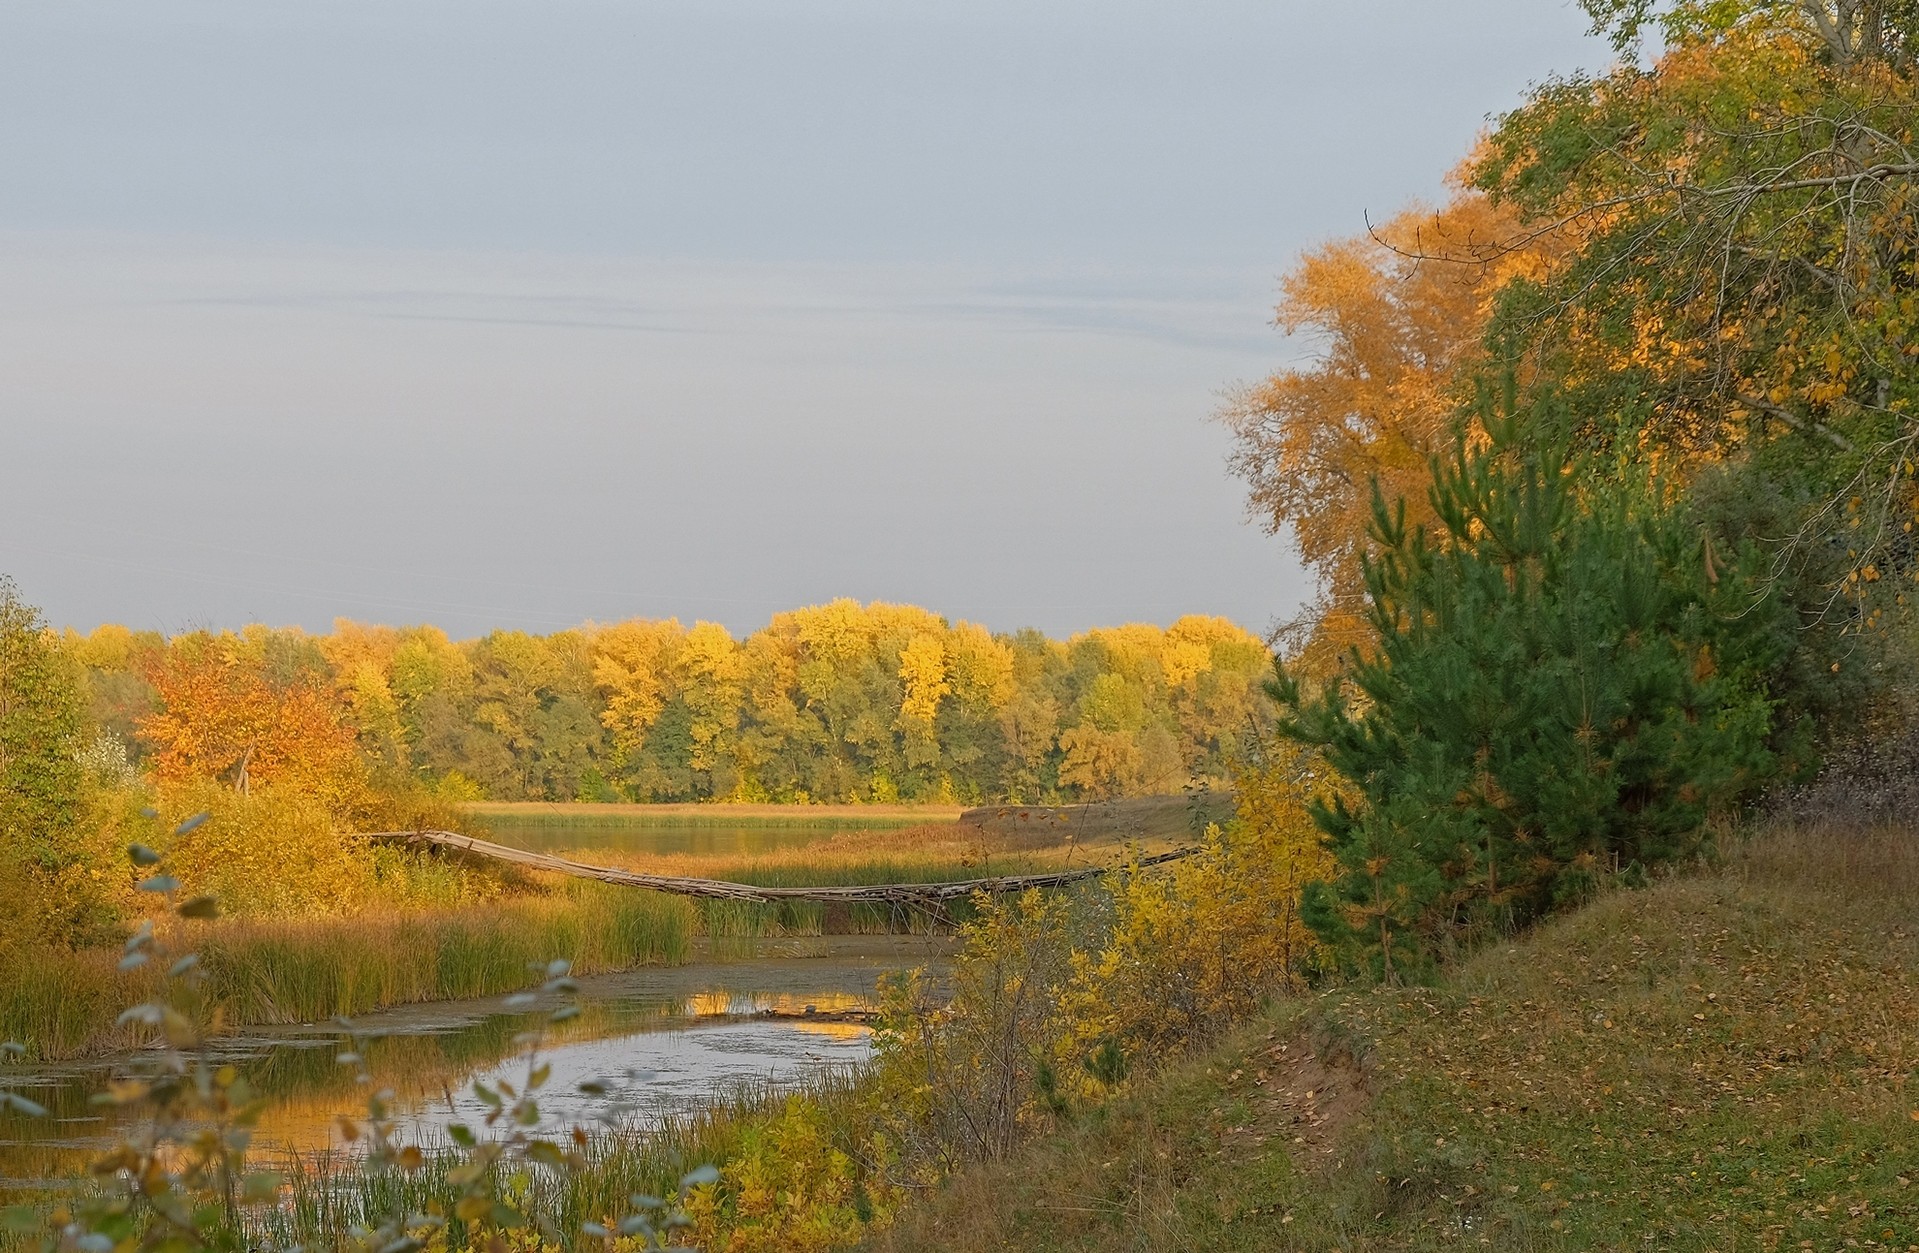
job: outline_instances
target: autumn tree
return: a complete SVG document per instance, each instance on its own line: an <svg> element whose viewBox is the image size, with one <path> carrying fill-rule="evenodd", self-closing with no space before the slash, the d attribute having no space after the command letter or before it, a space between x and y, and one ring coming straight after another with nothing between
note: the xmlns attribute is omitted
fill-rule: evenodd
<svg viewBox="0 0 1919 1253"><path fill-rule="evenodd" d="M1628 58L1605 74L1550 80L1501 120L1472 166L1471 182L1542 238L1571 239L1568 262L1542 282L1522 286L1502 308L1490 337L1560 387L1588 419L1583 442L1683 477L1725 463L1807 501L1786 535L1800 556L1834 545L1854 556L1840 579L1855 589L1913 564L1908 538L1916 498L1912 483L1919 319L1919 207L1915 197L1913 6L1900 0L1693 0L1657 5L1641 0L1585 0L1597 26L1629 53L1650 25L1664 45L1649 65Z"/></svg>
<svg viewBox="0 0 1919 1253"><path fill-rule="evenodd" d="M1249 485L1249 512L1273 533L1289 535L1322 587L1321 635L1335 651L1363 633L1360 564L1374 483L1391 499L1405 500L1416 521L1431 518L1426 502L1430 458L1447 450L1461 406L1471 398L1471 371L1485 356L1483 337L1500 292L1515 277L1544 275L1556 240L1523 241L1518 217L1474 190L1462 190L1439 211L1408 210L1366 235L1329 244L1306 254L1284 279L1275 324L1289 336L1299 336L1312 350L1309 360L1240 391L1219 415L1235 436L1232 467Z"/></svg>
<svg viewBox="0 0 1919 1253"><path fill-rule="evenodd" d="M319 649L301 637L252 628L245 634L197 632L175 638L154 662L148 676L159 696L161 708L141 721L139 732L151 748L154 774L163 785L216 779L243 793L264 785L295 789L344 810L357 800L363 774L355 735L336 696Z"/></svg>
<svg viewBox="0 0 1919 1253"><path fill-rule="evenodd" d="M80 945L108 939L116 920L112 883L106 876L119 862L104 793L81 760L96 730L89 720L83 668L32 607L22 602L12 581L0 575L0 862L9 880L6 909L0 912L0 950L12 943L33 942Z"/></svg>
<svg viewBox="0 0 1919 1253"><path fill-rule="evenodd" d="M460 642L431 627L384 628L341 621L325 636L252 628L238 635L190 634L168 642L102 632L74 643L94 681L136 663L150 704L137 723L163 785L206 778L246 787L297 776L305 787L327 771L289 759L284 728L314 725L314 756L354 764L376 791L436 791L442 799L833 801L1054 801L1182 788L1190 779L1223 780L1242 730L1261 714L1258 681L1268 655L1259 639L1221 619L1186 617L1169 628L1134 623L1055 641L1034 630L1004 636L912 606L842 600L776 615L766 627L738 640L718 623L638 620L542 635L504 631Z"/></svg>
<svg viewBox="0 0 1919 1253"><path fill-rule="evenodd" d="M69 630L64 639L66 653L79 665L85 679L89 718L96 730L100 750L128 756L128 767L137 766L143 746L138 736L138 723L158 708L158 697L147 676L166 643L157 631L134 632L119 624L103 624L85 636Z"/></svg>

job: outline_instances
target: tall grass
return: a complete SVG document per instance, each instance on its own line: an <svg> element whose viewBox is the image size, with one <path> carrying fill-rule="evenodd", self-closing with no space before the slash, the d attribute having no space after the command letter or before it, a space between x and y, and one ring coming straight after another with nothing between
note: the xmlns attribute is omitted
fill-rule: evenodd
<svg viewBox="0 0 1919 1253"><path fill-rule="evenodd" d="M746 1083L716 1096L710 1105L696 1113L669 1116L594 1137L586 1169L574 1172L536 1171L524 1176L523 1210L550 1218L562 1233L577 1233L586 1222L606 1222L631 1209L632 1194L671 1195L677 1180L694 1166L738 1159L748 1136L762 1132L790 1098L802 1095L816 1112L827 1141L834 1144L860 1143L869 1136L873 1104L856 1071L827 1071L796 1087ZM282 1204L259 1215L257 1236L273 1247L337 1247L355 1226L367 1227L395 1211L452 1213L459 1190L447 1182L446 1172L464 1159L447 1148L429 1152L424 1167L413 1172L368 1168L355 1154L334 1152L289 1157L276 1165L287 1184ZM448 1247L459 1247L460 1231L449 1232Z"/></svg>
<svg viewBox="0 0 1919 1253"><path fill-rule="evenodd" d="M520 895L452 908L295 920L233 919L196 928L188 943L200 952L209 976L206 993L233 1026L314 1022L396 1005L497 994L520 987L530 963L565 957L583 974L687 960L692 937L702 934L722 945L780 936L920 933L968 917L966 901L933 910L880 905L796 902L762 905L688 899L574 880L519 881ZM951 824L928 824L901 831L865 831L753 857L619 854L599 850L582 856L655 873L716 878L767 886L866 885L957 880L1056 868L1072 850L1009 837L980 838L978 832ZM131 1046L136 1037L114 1021L124 1007L149 997L155 976L151 971L120 972L115 950L70 952L50 949L23 953L0 969L0 1039L19 1040L39 1059L66 1059ZM434 870L427 864L399 868L417 876Z"/></svg>
<svg viewBox="0 0 1919 1253"><path fill-rule="evenodd" d="M528 967L562 956L582 975L687 960L698 919L691 903L681 897L570 881L551 896L513 899L456 911L288 921L228 921L196 927L181 939L199 953L208 977L202 995L223 1008L229 1025L309 1023L404 1004L491 995L519 989L528 981ZM108 1051L137 1043L130 1029L115 1025L120 1010L151 995L158 976L150 971L119 972L115 951L29 952L0 974L0 1036L21 1042L36 1058L61 1059Z"/></svg>

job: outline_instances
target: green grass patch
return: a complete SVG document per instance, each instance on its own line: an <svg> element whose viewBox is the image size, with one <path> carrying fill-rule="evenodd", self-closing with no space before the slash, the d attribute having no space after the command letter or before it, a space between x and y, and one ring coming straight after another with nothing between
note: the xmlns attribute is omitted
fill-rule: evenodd
<svg viewBox="0 0 1919 1253"><path fill-rule="evenodd" d="M1435 989L1347 989L1283 1007L1206 1054L1169 1069L1135 1094L1031 1146L1010 1162L961 1174L877 1247L896 1249L1640 1249L1906 1248L1919 1244L1919 1097L1907 1085L1919 1052L1919 845L1909 833L1782 832L1763 835L1714 872L1611 895L1522 939L1482 952Z"/></svg>

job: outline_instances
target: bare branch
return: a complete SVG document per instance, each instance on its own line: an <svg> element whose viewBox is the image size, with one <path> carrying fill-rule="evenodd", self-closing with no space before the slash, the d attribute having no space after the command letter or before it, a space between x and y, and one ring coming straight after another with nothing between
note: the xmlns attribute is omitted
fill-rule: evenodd
<svg viewBox="0 0 1919 1253"><path fill-rule="evenodd" d="M1849 453L1855 451L1854 446L1845 436L1815 419L1804 418L1781 406L1761 398L1735 392L1733 398L1740 404L1774 418L1803 433L1820 435L1840 451Z"/></svg>

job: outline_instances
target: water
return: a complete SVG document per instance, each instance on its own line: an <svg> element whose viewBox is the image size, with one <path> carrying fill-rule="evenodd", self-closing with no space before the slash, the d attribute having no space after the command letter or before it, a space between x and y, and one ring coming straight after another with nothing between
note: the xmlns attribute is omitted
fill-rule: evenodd
<svg viewBox="0 0 1919 1253"><path fill-rule="evenodd" d="M677 823L663 820L640 823L614 820L518 821L509 816L488 815L484 819L490 838L507 845L542 852L603 849L651 855L750 856L818 843L848 831L911 826L923 819L901 819L893 823L869 819L817 820L808 823L689 821Z"/></svg>
<svg viewBox="0 0 1919 1253"><path fill-rule="evenodd" d="M881 974L917 965L941 965L948 942L920 937L853 936L764 942L744 958L581 979L581 1017L550 1031L538 1057L553 1070L540 1102L549 1121L563 1127L615 1117L626 1123L696 1110L741 1087L788 1088L834 1068L855 1067L869 1057L868 1029L835 1016L872 1008ZM482 1122L485 1110L473 1092L473 1081L522 1083L528 1063L513 1036L543 1023L556 1001L515 1013L499 997L400 1008L359 1019L355 1027L370 1035L362 1051L377 1084L393 1088L406 1138L436 1140L447 1121ZM270 1105L255 1136L259 1150L311 1152L343 1145L336 1120L363 1112L366 1091L335 1058L342 1046L339 1027L319 1024L252 1031L216 1042L217 1059L235 1064ZM14 1068L0 1074L0 1082L48 1108L45 1120L0 1113L0 1187L17 1188L81 1174L89 1157L117 1138L117 1114L91 1105L87 1098L133 1059L118 1057L52 1067ZM612 1097L587 1097L577 1086L590 1078L606 1083Z"/></svg>

